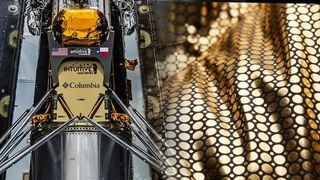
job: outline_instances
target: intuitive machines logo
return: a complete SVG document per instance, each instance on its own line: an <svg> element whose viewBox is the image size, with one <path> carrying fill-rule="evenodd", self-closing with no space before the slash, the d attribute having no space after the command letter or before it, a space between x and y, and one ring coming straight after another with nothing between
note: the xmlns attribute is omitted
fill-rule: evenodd
<svg viewBox="0 0 320 180"><path fill-rule="evenodd" d="M66 72L76 72L78 74L97 74L97 64L93 63L92 64L86 63L74 63L76 64L72 64L64 67L63 70Z"/></svg>
<svg viewBox="0 0 320 180"><path fill-rule="evenodd" d="M71 83L64 82L62 85L65 89L70 88L74 89L73 88L89 89L96 88L100 88L100 85L96 83L91 83L93 82L89 83L75 82L69 82Z"/></svg>
<svg viewBox="0 0 320 180"><path fill-rule="evenodd" d="M90 56L91 54L91 49L89 48L78 48L70 50L70 54L73 55L86 56Z"/></svg>

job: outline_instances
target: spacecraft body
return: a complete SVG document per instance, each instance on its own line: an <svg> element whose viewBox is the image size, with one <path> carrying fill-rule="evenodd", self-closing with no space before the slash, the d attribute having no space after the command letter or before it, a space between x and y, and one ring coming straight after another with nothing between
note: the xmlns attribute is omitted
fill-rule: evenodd
<svg viewBox="0 0 320 180"><path fill-rule="evenodd" d="M0 168L0 174L27 155L31 153L30 174L30 180L101 180L116 179L127 180L132 179L132 153L157 171L163 173L171 165L157 144L169 147L160 136L136 109L129 104L130 91L127 85L126 70L133 70L138 60L124 60L124 36L132 34L135 30L134 9L134 1L130 0L97 1L91 0L52 0L42 4L43 9L30 12L33 18L37 14L42 16L42 22L28 21L28 29L35 34L41 32L40 46L37 73L37 83L35 93L35 104L24 112L0 138ZM12 155L17 146L24 138L29 136L31 131L30 143L19 151ZM134 135L144 148L131 142ZM40 28L37 29L37 24L41 24ZM31 127L27 126L31 122Z"/></svg>
<svg viewBox="0 0 320 180"><path fill-rule="evenodd" d="M114 33L111 28L111 16L110 1L100 1L99 6L90 1L86 2L77 2L73 1L67 2L61 1L53 1L52 8L52 30L48 31L49 53L49 59L51 67L50 81L50 85L53 89L53 95L47 106L47 113L33 116L33 124L32 139L35 141L57 127L55 125L64 123L77 116L79 119L72 123L67 129L34 152L32 155L31 170L31 179L36 180L46 179L55 180L94 180L111 179L116 176L119 179L129 179L130 167L130 155L118 145L93 128L91 124L82 120L82 116L89 117L94 121L111 130L118 132L119 136L130 143L130 134L125 137L121 135L128 124L129 120L126 115L122 114L123 119L112 118L119 114L112 110L112 105L108 96L107 87L110 87L111 64L113 51Z"/></svg>

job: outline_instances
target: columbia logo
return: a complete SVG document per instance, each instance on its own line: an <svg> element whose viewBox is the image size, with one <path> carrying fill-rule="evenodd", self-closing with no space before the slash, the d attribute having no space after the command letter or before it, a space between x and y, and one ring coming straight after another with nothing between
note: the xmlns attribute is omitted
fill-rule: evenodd
<svg viewBox="0 0 320 180"><path fill-rule="evenodd" d="M65 82L62 86L66 89L67 87L68 89L69 84Z"/></svg>

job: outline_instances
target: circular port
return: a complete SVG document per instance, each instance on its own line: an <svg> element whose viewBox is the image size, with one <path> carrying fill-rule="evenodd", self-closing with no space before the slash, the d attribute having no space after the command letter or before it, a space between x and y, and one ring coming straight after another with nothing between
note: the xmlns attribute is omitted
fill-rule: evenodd
<svg viewBox="0 0 320 180"><path fill-rule="evenodd" d="M17 47L18 36L18 32L19 31L15 30L11 32L9 36L9 45L14 48Z"/></svg>
<svg viewBox="0 0 320 180"><path fill-rule="evenodd" d="M0 116L4 117L4 118L8 117L9 106L10 102L10 96L4 96L0 101Z"/></svg>
<svg viewBox="0 0 320 180"><path fill-rule="evenodd" d="M18 12L18 7L15 5L9 5L8 7L8 11L14 14Z"/></svg>
<svg viewBox="0 0 320 180"><path fill-rule="evenodd" d="M140 31L140 48L146 48L151 45L152 41L151 43L151 36L147 31L141 30Z"/></svg>
<svg viewBox="0 0 320 180"><path fill-rule="evenodd" d="M141 5L139 8L139 13L142 14L146 14L150 12L150 10L149 6L145 5Z"/></svg>

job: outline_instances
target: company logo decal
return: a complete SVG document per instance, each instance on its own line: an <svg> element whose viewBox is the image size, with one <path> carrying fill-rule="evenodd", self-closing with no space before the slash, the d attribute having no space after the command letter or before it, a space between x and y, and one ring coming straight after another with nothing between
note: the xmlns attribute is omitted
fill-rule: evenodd
<svg viewBox="0 0 320 180"><path fill-rule="evenodd" d="M70 88L74 88L89 89L96 88L100 88L100 85L96 83L91 83L93 82L89 83L75 82L69 82L71 83L64 82L62 85L62 87L66 88L64 89Z"/></svg>
<svg viewBox="0 0 320 180"><path fill-rule="evenodd" d="M62 86L66 89L67 87L68 89L69 85L66 81Z"/></svg>
<svg viewBox="0 0 320 180"><path fill-rule="evenodd" d="M76 64L72 64L68 66L63 67L63 71L68 72L76 72L78 74L97 74L97 64L93 63L92 64L86 63L74 63Z"/></svg>
<svg viewBox="0 0 320 180"><path fill-rule="evenodd" d="M87 56L91 55L91 49L89 48L78 48L70 50L70 54L75 55L86 56L87 54Z"/></svg>

